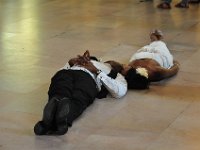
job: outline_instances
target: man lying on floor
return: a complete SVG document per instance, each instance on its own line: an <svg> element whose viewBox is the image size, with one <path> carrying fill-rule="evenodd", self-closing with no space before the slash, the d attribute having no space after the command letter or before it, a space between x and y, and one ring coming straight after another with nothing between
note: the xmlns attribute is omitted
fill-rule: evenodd
<svg viewBox="0 0 200 150"><path fill-rule="evenodd" d="M91 104L92 104L94 100L99 92L102 86L115 98L121 98L126 94L127 90L127 83L124 77L119 73L111 70L111 67L107 66L101 62L95 61L90 61L90 55L88 51L86 51L83 56L79 56L70 60L67 65L66 65L59 71L52 78L48 93L49 99L45 107L43 112L43 116L42 120L37 123L34 128L35 135L63 135L68 131L68 127L72 126L72 122L81 115L86 108ZM112 73L113 79L106 74Z"/></svg>
<svg viewBox="0 0 200 150"><path fill-rule="evenodd" d="M48 101L45 107L43 112L43 116L42 120L37 123L34 128L35 135L63 135L68 131L68 127L72 125L73 121L80 116L87 107L92 104L96 97L103 98L109 93L112 97L117 98L121 98L126 94L127 90L127 83L124 77L114 69L112 69L110 65L93 60L90 59L90 55L88 51L86 51L83 56L79 56L70 60L67 65L66 65L59 71L52 78L48 93L49 97Z"/></svg>
<svg viewBox="0 0 200 150"><path fill-rule="evenodd" d="M124 75L128 83L131 83L133 79L135 80L132 76L132 72L134 75L135 71L140 71L147 78L149 82L153 82L158 81L174 76L178 72L179 68L179 64L178 62L173 60L173 57L168 49L166 45L161 39L163 38L163 34L160 30L155 30L151 32L150 36L151 42L150 44L145 46L140 49L132 56L128 65L124 65L119 63L115 61L107 61L107 63L110 63L113 68L117 68L122 75ZM131 89L138 88L143 89L148 88L148 84L142 84L142 83L147 81L138 79L138 84L128 84L128 88L133 88ZM138 68L142 68L143 69L138 69Z"/></svg>

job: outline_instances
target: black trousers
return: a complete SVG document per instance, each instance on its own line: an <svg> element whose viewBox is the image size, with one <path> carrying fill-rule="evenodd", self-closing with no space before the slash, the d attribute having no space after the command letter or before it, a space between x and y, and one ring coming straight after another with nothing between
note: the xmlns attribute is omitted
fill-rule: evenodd
<svg viewBox="0 0 200 150"><path fill-rule="evenodd" d="M69 112L67 117L68 125L71 126L73 121L82 114L85 109L91 104L92 104L98 92L95 81L93 79L89 74L83 71L79 70L60 70L52 77L51 82L48 93L50 99L55 96L57 96L61 98L66 97L70 99L69 102Z"/></svg>

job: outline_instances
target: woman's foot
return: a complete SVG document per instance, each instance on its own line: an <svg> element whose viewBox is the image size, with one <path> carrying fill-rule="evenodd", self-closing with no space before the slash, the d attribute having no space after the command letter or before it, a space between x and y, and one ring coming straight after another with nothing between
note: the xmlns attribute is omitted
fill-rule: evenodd
<svg viewBox="0 0 200 150"><path fill-rule="evenodd" d="M162 3L158 5L157 4L157 8L164 9L171 9L171 7L169 3L164 2Z"/></svg>
<svg viewBox="0 0 200 150"><path fill-rule="evenodd" d="M175 7L180 8L189 8L189 5L184 3L181 3L181 2L177 4L176 3Z"/></svg>

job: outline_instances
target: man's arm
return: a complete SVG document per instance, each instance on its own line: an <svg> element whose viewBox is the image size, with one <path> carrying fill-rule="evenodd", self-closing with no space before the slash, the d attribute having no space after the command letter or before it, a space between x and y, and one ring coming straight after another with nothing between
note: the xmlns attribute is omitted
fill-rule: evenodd
<svg viewBox="0 0 200 150"><path fill-rule="evenodd" d="M70 66L71 67L75 65L83 66L88 63L89 63L90 59L90 54L88 50L86 50L83 55L77 55L77 57L73 58L71 58L68 62L68 63Z"/></svg>
<svg viewBox="0 0 200 150"><path fill-rule="evenodd" d="M105 73L96 68L92 62L86 63L84 67L93 73L97 75L97 80L101 82L109 92L114 98L120 98L124 96L126 94L127 90L127 83L125 79L122 75L118 73L116 78L114 79L110 77ZM100 63L99 61L98 63Z"/></svg>
<svg viewBox="0 0 200 150"><path fill-rule="evenodd" d="M122 75L118 73L116 78L114 79L110 77L106 74L103 72L102 72L98 74L97 79L99 79L102 83L112 96L112 97L116 98L120 98L124 96L127 92L127 83L125 79Z"/></svg>

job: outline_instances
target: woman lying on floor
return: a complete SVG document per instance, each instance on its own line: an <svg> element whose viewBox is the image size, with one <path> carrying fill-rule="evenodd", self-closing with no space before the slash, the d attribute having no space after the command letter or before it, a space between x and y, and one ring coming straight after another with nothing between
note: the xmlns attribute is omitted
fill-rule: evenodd
<svg viewBox="0 0 200 150"><path fill-rule="evenodd" d="M135 70L141 73L147 78L149 82L153 82L158 81L174 76L178 72L179 68L179 64L178 62L173 60L173 57L170 52L165 43L162 41L163 37L163 33L159 30L155 30L150 33L151 44L150 42L150 44L143 47L136 52L131 58L129 64L125 65L119 63L115 61L106 61L114 68L115 68L124 75L128 83L131 83L132 78L131 77L132 72ZM148 88L148 84L146 82L142 83L143 80L138 80L138 85L134 84L135 85L128 84L128 88L132 88L143 89Z"/></svg>

